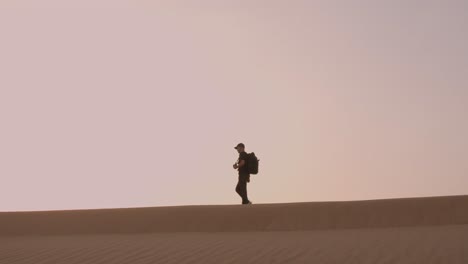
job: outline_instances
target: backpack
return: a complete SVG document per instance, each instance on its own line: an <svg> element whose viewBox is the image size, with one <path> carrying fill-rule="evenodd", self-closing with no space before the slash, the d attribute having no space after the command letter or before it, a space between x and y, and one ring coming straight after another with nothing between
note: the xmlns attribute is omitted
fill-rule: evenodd
<svg viewBox="0 0 468 264"><path fill-rule="evenodd" d="M258 172L259 164L259 160L256 156L254 152L248 154L247 165L248 170L250 174L257 174Z"/></svg>

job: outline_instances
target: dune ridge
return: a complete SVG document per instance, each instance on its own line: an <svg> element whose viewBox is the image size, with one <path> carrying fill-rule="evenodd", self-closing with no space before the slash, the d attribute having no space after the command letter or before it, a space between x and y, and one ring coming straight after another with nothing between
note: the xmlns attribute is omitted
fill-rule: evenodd
<svg viewBox="0 0 468 264"><path fill-rule="evenodd" d="M416 263L435 264L468 264L468 196L437 197L341 202L323 202L282 204L195 206L114 209L31 212L0 212L0 264L41 264L56 263L79 264L109 263L116 264L140 264L163 263L171 264L192 263L245 263L258 264L287 263L366 264L385 263L412 264Z"/></svg>
<svg viewBox="0 0 468 264"><path fill-rule="evenodd" d="M191 232L262 232L327 230L373 228L410 227L454 225L461 225L468 224L468 195L456 196L411 198L358 201L334 202L293 203L285 204L261 204L249 206L235 205L187 206L110 209L30 212L0 212L0 236L63 235L98 234L129 234L152 233Z"/></svg>

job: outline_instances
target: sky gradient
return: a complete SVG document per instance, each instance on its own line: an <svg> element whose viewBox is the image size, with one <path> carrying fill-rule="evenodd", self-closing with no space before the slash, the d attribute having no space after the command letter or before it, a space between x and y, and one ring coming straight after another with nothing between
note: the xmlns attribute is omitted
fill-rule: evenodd
<svg viewBox="0 0 468 264"><path fill-rule="evenodd" d="M248 188L253 203L272 203L371 199L468 194L468 1L267 1L29 1L0 1L0 181L0 211L188 205L197 204L238 204L240 199L234 191L238 176L231 166L238 156L234 146L241 141L260 158L260 174L253 176Z"/></svg>

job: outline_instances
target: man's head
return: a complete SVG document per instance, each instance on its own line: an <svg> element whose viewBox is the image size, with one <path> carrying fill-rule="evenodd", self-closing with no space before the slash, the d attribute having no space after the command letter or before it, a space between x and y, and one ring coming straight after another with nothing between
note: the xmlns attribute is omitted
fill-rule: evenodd
<svg viewBox="0 0 468 264"><path fill-rule="evenodd" d="M238 152L239 153L244 152L245 150L245 145L243 143L239 143L235 148Z"/></svg>

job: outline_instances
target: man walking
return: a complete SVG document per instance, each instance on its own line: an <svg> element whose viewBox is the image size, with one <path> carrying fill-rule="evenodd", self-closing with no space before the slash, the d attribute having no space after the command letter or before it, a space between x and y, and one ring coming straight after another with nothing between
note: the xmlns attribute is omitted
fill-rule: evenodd
<svg viewBox="0 0 468 264"><path fill-rule="evenodd" d="M235 190L239 195L242 199L242 204L252 204L249 200L247 194L247 183L250 182L250 174L247 165L248 158L248 154L245 151L245 146L243 143L239 143L235 148L238 152L239 154L239 158L237 162L233 165L233 168L238 170L238 182Z"/></svg>

